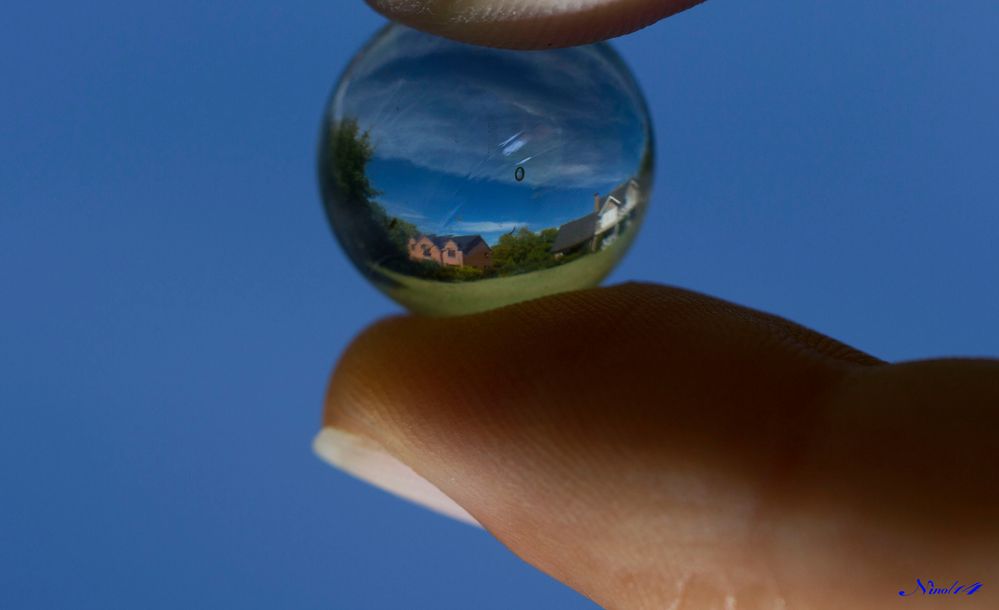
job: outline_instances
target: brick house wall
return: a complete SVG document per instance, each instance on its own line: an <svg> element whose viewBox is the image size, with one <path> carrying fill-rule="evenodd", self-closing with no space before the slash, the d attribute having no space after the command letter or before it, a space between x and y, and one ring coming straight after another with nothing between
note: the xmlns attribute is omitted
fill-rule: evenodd
<svg viewBox="0 0 999 610"><path fill-rule="evenodd" d="M419 261L430 261L442 264L441 249L431 240L425 236L421 236L419 239L409 238L409 256L410 260Z"/></svg>
<svg viewBox="0 0 999 610"><path fill-rule="evenodd" d="M464 254L453 240L449 240L443 245L442 252L442 256L441 261L444 266L464 266Z"/></svg>
<svg viewBox="0 0 999 610"><path fill-rule="evenodd" d="M483 240L478 239L474 246L466 251L462 251L457 242L452 239L443 240L439 238L433 239L429 236L422 235L417 238L411 237L408 242L408 255L411 261L431 261L444 266L465 266L483 269L491 266L491 249Z"/></svg>
<svg viewBox="0 0 999 610"><path fill-rule="evenodd" d="M480 241L468 253L464 255L463 262L464 265L481 269L486 269L492 265L491 256L491 250L485 243Z"/></svg>

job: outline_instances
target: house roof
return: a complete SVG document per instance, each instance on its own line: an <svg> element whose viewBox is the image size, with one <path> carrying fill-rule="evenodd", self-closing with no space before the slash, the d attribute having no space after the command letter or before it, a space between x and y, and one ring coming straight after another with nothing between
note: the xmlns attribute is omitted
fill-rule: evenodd
<svg viewBox="0 0 999 610"><path fill-rule="evenodd" d="M449 239L454 241L458 247L463 253L467 253L472 249L480 242L485 243L485 240L479 235L468 235L464 236L454 236ZM487 248L488 244L486 244Z"/></svg>
<svg viewBox="0 0 999 610"><path fill-rule="evenodd" d="M637 181L633 179L629 179L613 189L609 195L611 197L622 203L625 201L627 192L629 186L633 181L637 185Z"/></svg>
<svg viewBox="0 0 999 610"><path fill-rule="evenodd" d="M552 252L558 252L567 250L583 243L594 236L597 224L598 214L594 212L580 218L571 221L560 226L557 236L551 248Z"/></svg>
<svg viewBox="0 0 999 610"><path fill-rule="evenodd" d="M611 206L625 207L627 202L627 192L632 183L637 187L639 183L633 177L617 186L601 200L599 202L598 210L600 214L606 213Z"/></svg>
<svg viewBox="0 0 999 610"><path fill-rule="evenodd" d="M603 200L599 210L559 226L559 231L551 248L551 252L561 252L572 248L586 241L594 236L598 227L599 217L606 212L611 204L622 208L625 204L629 187L633 182L637 188L638 182L632 178L615 187Z"/></svg>
<svg viewBox="0 0 999 610"><path fill-rule="evenodd" d="M475 247L480 241L488 247L481 235L466 235L462 236L446 235L441 236L429 234L424 236L432 241L437 247L443 249L449 241L453 241L461 252L467 253Z"/></svg>
<svg viewBox="0 0 999 610"><path fill-rule="evenodd" d="M599 210L599 214L605 214L611 206L623 207L622 199L617 198L613 194L607 196Z"/></svg>

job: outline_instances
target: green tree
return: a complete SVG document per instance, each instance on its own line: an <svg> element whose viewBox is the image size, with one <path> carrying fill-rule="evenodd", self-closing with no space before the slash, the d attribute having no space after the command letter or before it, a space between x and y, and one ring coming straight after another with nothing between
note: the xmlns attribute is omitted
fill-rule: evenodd
<svg viewBox="0 0 999 610"><path fill-rule="evenodd" d="M333 127L329 145L334 152L331 172L340 194L350 204L366 204L381 193L375 188L366 174L366 167L375 154L368 131L361 133L356 119L345 118Z"/></svg>
<svg viewBox="0 0 999 610"><path fill-rule="evenodd" d="M369 261L407 273L418 273L420 268L408 259L408 239L420 232L414 224L389 215L385 207L373 199L381 194L367 174L367 166L375 155L375 148L368 131L362 131L356 119L345 118L328 124L328 130L321 151L320 174L327 214L341 242L355 260ZM367 274L369 270L363 266L361 270Z"/></svg>
<svg viewBox="0 0 999 610"><path fill-rule="evenodd" d="M371 203L377 221L384 226L390 240L400 248L403 252L408 252L408 242L410 237L415 237L420 234L419 229L413 224L396 217L389 215L382 205L376 202Z"/></svg>
<svg viewBox="0 0 999 610"><path fill-rule="evenodd" d="M493 249L491 257L497 272L501 275L507 275L526 272L555 266L559 263L551 251L551 247L554 243L557 233L557 229L551 228L535 233L523 227L517 231L501 236L497 244Z"/></svg>

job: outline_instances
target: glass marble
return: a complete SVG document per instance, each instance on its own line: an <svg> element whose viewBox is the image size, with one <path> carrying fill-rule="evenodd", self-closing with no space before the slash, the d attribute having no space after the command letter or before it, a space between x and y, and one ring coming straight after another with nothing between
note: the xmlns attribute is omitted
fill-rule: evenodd
<svg viewBox="0 0 999 610"><path fill-rule="evenodd" d="M433 315L455 315L481 311L550 294L596 285L613 269L633 240L645 213L653 178L653 136L644 97L627 67L607 43L547 51L521 52L471 46L428 35L399 25L390 25L374 36L350 63L335 89L324 116L319 149L319 178L327 216L342 247L359 270L379 289L414 312Z"/></svg>

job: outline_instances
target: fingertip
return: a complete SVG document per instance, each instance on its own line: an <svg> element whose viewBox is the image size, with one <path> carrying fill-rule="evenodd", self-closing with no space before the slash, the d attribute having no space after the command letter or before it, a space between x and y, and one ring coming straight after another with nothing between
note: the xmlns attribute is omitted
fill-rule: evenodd
<svg viewBox="0 0 999 610"><path fill-rule="evenodd" d="M704 0L365 0L371 7L388 18L427 32L462 42L494 47L526 50L566 47L597 42L632 32L698 4Z"/></svg>
<svg viewBox="0 0 999 610"><path fill-rule="evenodd" d="M411 468L388 453L373 441L363 436L328 426L323 428L313 441L313 451L325 462L353 476L385 491L443 515L473 526L481 527L475 518L434 485L418 474Z"/></svg>

